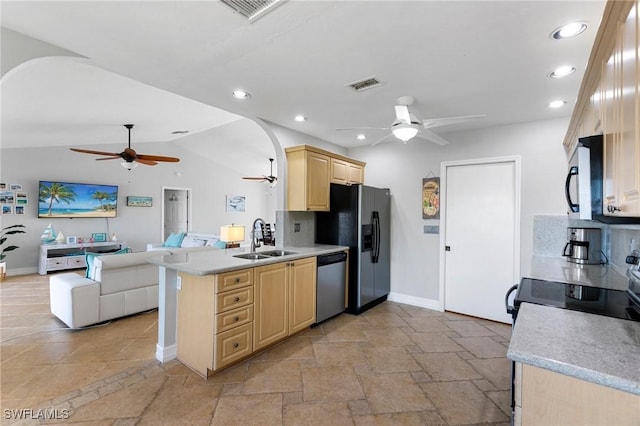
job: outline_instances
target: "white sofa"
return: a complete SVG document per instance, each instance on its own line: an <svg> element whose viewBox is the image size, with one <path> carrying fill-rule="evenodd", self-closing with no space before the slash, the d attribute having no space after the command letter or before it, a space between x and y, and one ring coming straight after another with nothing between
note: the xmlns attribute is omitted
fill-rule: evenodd
<svg viewBox="0 0 640 426"><path fill-rule="evenodd" d="M219 236L214 234L196 233L191 232L185 234L185 235L181 242L180 247L167 247L162 244L164 243L147 243L147 251L162 250L169 250L172 254L177 253L202 250L216 248L222 248L224 247L219 245Z"/></svg>
<svg viewBox="0 0 640 426"><path fill-rule="evenodd" d="M158 266L147 262L148 257L172 254L166 250L157 250L152 253L146 252L99 256L94 259L93 266L88 272L89 278L75 273L64 273L50 276L50 305L52 313L71 328L75 329L112 319L129 315L158 307L158 293L159 271Z"/></svg>

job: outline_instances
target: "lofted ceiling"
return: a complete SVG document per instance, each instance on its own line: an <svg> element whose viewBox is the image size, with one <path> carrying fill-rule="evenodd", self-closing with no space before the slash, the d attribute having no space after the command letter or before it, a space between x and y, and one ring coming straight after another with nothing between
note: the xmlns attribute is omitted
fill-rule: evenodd
<svg viewBox="0 0 640 426"><path fill-rule="evenodd" d="M86 63L48 65L48 72L32 72L30 85L26 68L11 75L16 82L24 70L22 90L3 83L2 122L3 140L19 141L20 146L88 144L114 142L113 137L125 137L124 130L111 125L130 121L157 130L143 136L144 140L171 140L169 129L196 132L234 122L240 116L257 117L348 148L369 144L386 134L383 130L367 130L367 141L356 140L357 131L336 131L340 128L389 126L395 117L393 108L399 96L412 95L416 100L411 111L421 118L484 114L487 119L433 129L437 133L570 116L605 4L601 1L329 1L289 0L253 23L218 1L1 1L1 26L85 57ZM575 20L588 22L588 31L573 39L553 40L549 35L554 29ZM347 84L373 76L382 84L358 93ZM577 68L577 72L561 80L547 77L554 68L568 64ZM235 100L230 93L239 87L252 94L249 100ZM550 109L545 105L556 98L568 101L564 108ZM293 120L297 113L308 118L300 123Z"/></svg>

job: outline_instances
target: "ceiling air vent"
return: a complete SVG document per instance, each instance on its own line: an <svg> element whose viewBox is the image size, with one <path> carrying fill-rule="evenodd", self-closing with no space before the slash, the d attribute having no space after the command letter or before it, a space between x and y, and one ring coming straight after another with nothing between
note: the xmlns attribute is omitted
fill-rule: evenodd
<svg viewBox="0 0 640 426"><path fill-rule="evenodd" d="M348 86L359 92L364 90L379 86L381 83L374 77L369 77L369 78L351 83L347 84L347 86Z"/></svg>
<svg viewBox="0 0 640 426"><path fill-rule="evenodd" d="M221 0L222 3L225 4L231 8L237 13L245 17L252 23L265 15L287 0Z"/></svg>

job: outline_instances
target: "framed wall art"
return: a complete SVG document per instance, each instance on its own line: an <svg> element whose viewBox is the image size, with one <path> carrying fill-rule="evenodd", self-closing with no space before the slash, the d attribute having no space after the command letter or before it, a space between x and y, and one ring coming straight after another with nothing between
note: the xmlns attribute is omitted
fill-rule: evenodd
<svg viewBox="0 0 640 426"><path fill-rule="evenodd" d="M226 195L226 212L245 212L246 196L240 195Z"/></svg>
<svg viewBox="0 0 640 426"><path fill-rule="evenodd" d="M92 238L94 241L95 242L104 242L108 241L106 239L107 234L105 233L92 233Z"/></svg>
<svg viewBox="0 0 640 426"><path fill-rule="evenodd" d="M440 198L439 194L440 186L440 177L433 177L423 178L422 189L422 213L423 219L440 219Z"/></svg>
<svg viewBox="0 0 640 426"><path fill-rule="evenodd" d="M152 205L152 197L144 196L127 196L127 206L132 207L151 207Z"/></svg>

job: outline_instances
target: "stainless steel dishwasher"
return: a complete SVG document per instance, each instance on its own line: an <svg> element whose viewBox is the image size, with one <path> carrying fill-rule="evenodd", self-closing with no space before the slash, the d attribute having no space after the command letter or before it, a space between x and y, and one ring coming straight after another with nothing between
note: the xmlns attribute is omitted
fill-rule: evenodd
<svg viewBox="0 0 640 426"><path fill-rule="evenodd" d="M320 256L317 257L317 289L316 324L317 324L345 311L346 262L347 255L344 251Z"/></svg>

